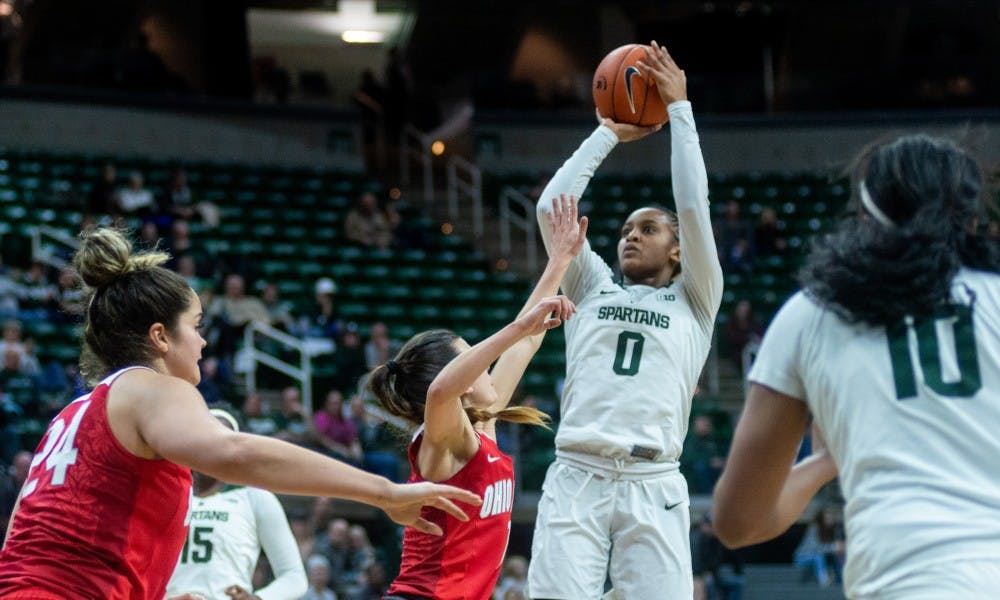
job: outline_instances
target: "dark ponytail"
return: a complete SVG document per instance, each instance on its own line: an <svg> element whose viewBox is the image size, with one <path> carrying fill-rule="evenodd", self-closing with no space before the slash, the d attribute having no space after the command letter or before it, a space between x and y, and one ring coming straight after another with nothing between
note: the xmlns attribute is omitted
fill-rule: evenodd
<svg viewBox="0 0 1000 600"><path fill-rule="evenodd" d="M459 354L453 345L459 336L452 331L439 329L419 333L406 342L395 358L371 371L368 381L368 388L387 411L416 425L423 424L427 392L434 379L446 365ZM472 423L497 419L520 423L546 426L549 416L531 407L509 407L495 413L478 408L466 407L465 411Z"/></svg>
<svg viewBox="0 0 1000 600"><path fill-rule="evenodd" d="M846 218L833 232L817 240L799 276L804 289L813 298L849 322L883 327L897 323L904 315L924 315L949 298L953 278L962 266L1000 273L1000 242L977 230L978 219L986 217L982 170L972 157L950 141L923 135L910 135L869 149L858 158L852 177L852 187L860 215Z"/></svg>

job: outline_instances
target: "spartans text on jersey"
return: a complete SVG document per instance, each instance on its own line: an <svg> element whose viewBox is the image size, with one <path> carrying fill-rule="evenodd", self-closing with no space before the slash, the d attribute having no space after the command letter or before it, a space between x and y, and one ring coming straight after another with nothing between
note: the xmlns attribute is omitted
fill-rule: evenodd
<svg viewBox="0 0 1000 600"><path fill-rule="evenodd" d="M668 330L670 323L670 317L667 315L643 309L617 306L601 306L598 311L598 319L603 320L613 320L644 325L651 325Z"/></svg>

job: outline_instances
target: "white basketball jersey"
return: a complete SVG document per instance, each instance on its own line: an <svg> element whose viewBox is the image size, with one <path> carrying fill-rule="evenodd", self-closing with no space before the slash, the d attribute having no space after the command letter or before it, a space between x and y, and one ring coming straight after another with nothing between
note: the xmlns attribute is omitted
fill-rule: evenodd
<svg viewBox="0 0 1000 600"><path fill-rule="evenodd" d="M557 455L579 463L601 465L592 458L614 459L619 469L638 471L662 470L665 463L675 467L681 452L696 384L710 348L713 325L721 301L722 278L709 215L707 178L689 101L670 104L671 168L679 221L682 275L671 284L660 288L638 285L622 286L613 281L610 267L587 244L571 264L563 280L562 289L577 306L577 313L565 324L567 369L556 441ZM537 213L547 245L546 211L551 210L551 199L562 193L581 195L594 171L618 140L607 127L598 127L556 174L538 200Z"/></svg>
<svg viewBox="0 0 1000 600"><path fill-rule="evenodd" d="M952 284L952 303L926 318L906 319L889 329L850 325L800 292L789 300L771 324L749 378L756 383L806 401L823 431L839 470L842 489L846 499L847 562L844 583L850 597L892 593L908 579L937 565L977 559L1000 564L1000 317L1000 276L962 269ZM1000 580L984 582L983 593L1000 591Z"/></svg>
<svg viewBox="0 0 1000 600"><path fill-rule="evenodd" d="M263 600L290 600L299 598L306 591L307 583L299 551L280 503L272 492L246 487L221 492L205 498L195 496L192 502L191 521L187 540L167 589L167 596L189 592L200 594L210 600L228 600L225 589L235 584L253 592L252 576L262 548L267 556L276 577L275 581L254 593Z"/></svg>

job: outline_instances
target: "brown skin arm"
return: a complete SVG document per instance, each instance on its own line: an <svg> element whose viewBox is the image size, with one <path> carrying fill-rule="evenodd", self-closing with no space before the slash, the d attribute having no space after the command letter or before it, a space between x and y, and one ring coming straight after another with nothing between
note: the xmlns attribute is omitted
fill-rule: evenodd
<svg viewBox="0 0 1000 600"><path fill-rule="evenodd" d="M779 535L795 522L818 490L837 476L836 464L821 443L811 457L792 466L809 420L808 408L802 401L758 384L752 384L744 410L737 427L726 466L713 493L713 521L719 539L728 547L738 547L763 542Z"/></svg>

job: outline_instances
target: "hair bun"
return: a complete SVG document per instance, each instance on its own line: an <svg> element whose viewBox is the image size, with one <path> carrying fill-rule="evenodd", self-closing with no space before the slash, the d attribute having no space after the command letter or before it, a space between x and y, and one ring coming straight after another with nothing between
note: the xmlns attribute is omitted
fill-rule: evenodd
<svg viewBox="0 0 1000 600"><path fill-rule="evenodd" d="M122 232L111 228L101 228L81 234L82 246L74 256L73 263L86 285L95 288L103 287L131 271L148 269L162 264L168 260L169 256L161 252L151 252L132 255L132 245Z"/></svg>

